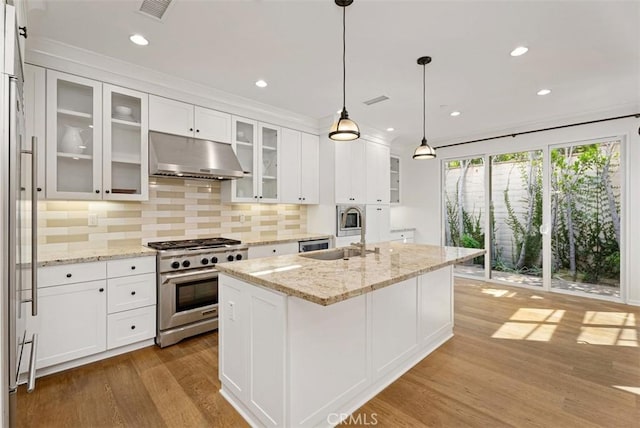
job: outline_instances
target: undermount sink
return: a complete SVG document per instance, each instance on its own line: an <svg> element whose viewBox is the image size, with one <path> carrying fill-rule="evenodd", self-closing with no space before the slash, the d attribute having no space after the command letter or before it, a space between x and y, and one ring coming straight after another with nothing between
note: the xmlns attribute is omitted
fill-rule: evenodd
<svg viewBox="0 0 640 428"><path fill-rule="evenodd" d="M299 254L299 256L308 258L316 260L322 260L329 261L343 259L358 256L360 255L360 250L353 248L340 248L338 249L328 250L316 252L312 252Z"/></svg>

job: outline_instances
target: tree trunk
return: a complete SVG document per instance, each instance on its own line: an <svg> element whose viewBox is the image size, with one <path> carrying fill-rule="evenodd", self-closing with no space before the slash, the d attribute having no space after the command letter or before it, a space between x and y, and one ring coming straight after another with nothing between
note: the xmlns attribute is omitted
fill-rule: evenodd
<svg viewBox="0 0 640 428"><path fill-rule="evenodd" d="M577 182L578 176L576 173L570 185L565 185L564 192L565 190L565 201L566 205L565 214L565 219L567 227L569 251L569 269L573 279L575 281L577 276L576 267L576 252L575 237L573 227L572 205L573 201L573 185ZM571 166L573 151L573 146L568 148L566 156L566 168L562 171L563 177L566 177Z"/></svg>
<svg viewBox="0 0 640 428"><path fill-rule="evenodd" d="M526 217L526 224L523 236L518 260L515 267L519 269L524 268L526 252L526 246L528 238L531 234L531 230L533 221L533 213L535 205L535 185L536 169L534 160L534 155L531 151L529 154L529 168L527 189L528 199L528 205Z"/></svg>
<svg viewBox="0 0 640 428"><path fill-rule="evenodd" d="M601 179L604 184L607 196L610 214L611 216L614 228L616 241L619 247L620 243L620 218L617 209L609 172L610 164L613 153L613 143L609 143L606 150L607 156L604 166Z"/></svg>
<svg viewBox="0 0 640 428"><path fill-rule="evenodd" d="M462 247L462 237L464 234L464 218L463 214L464 198L464 192L467 172L470 164L470 160L462 160L462 172L458 182L458 190L457 194L458 198L458 224L459 242Z"/></svg>

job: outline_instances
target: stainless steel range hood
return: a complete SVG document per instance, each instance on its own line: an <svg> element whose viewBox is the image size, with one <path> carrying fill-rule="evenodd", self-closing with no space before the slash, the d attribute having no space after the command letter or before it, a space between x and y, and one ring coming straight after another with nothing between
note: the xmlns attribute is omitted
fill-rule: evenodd
<svg viewBox="0 0 640 428"><path fill-rule="evenodd" d="M230 144L149 131L149 175L154 176L201 179L208 180L221 180L241 178L244 174L241 165Z"/></svg>

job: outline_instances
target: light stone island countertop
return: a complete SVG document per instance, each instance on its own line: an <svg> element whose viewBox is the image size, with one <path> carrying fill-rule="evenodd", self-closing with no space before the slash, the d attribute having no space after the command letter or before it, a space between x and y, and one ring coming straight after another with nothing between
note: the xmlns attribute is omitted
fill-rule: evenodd
<svg viewBox="0 0 640 428"><path fill-rule="evenodd" d="M290 234L266 233L258 233L256 234L248 233L242 234L224 234L224 238L237 239L239 240L244 244L251 246L266 245L271 245L285 243L321 239L330 239L334 236L329 234L306 233Z"/></svg>
<svg viewBox="0 0 640 428"><path fill-rule="evenodd" d="M92 249L82 250L75 250L48 252L39 252L38 257L38 267L79 263L110 260L137 257L152 256L156 256L156 250L142 246L134 246L136 247L117 248L93 250Z"/></svg>
<svg viewBox="0 0 640 428"><path fill-rule="evenodd" d="M485 250L451 247L386 242L376 244L380 249L380 254L369 253L365 258L356 256L346 260L341 259L330 261L316 260L296 255L285 255L216 265L220 271L236 278L325 306L349 299L446 266L462 262L484 254ZM367 245L368 249L373 249L375 245Z"/></svg>

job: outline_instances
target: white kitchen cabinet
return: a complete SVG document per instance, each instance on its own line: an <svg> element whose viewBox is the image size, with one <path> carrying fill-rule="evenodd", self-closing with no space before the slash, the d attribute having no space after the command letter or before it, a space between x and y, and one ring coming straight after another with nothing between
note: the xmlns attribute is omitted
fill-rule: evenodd
<svg viewBox="0 0 640 428"><path fill-rule="evenodd" d="M105 280L94 281L48 287L39 289L39 313L35 320L35 330L38 334L38 343L36 367L39 369L105 351L106 347L106 335L107 307L106 284Z"/></svg>
<svg viewBox="0 0 640 428"><path fill-rule="evenodd" d="M148 194L148 94L104 84L103 89L103 176L102 183L104 191L103 200L148 200Z"/></svg>
<svg viewBox="0 0 640 428"><path fill-rule="evenodd" d="M47 88L46 115L47 119L46 142L46 171L47 181L46 194L48 199L119 200L148 200L148 125L147 94L117 87L77 76L47 70Z"/></svg>
<svg viewBox="0 0 640 428"><path fill-rule="evenodd" d="M47 181L46 193L48 198L67 199L102 199L102 84L96 81L47 69L47 161L46 165Z"/></svg>
<svg viewBox="0 0 640 428"><path fill-rule="evenodd" d="M24 70L24 96L26 136L26 138L37 137L36 151L37 161L37 175L36 186L38 193L38 197L42 200L45 196L45 188L46 178L45 174L46 154L45 142L46 138L45 102L46 96L45 90L46 86L46 71L44 68L26 64Z"/></svg>
<svg viewBox="0 0 640 428"><path fill-rule="evenodd" d="M234 180L224 181L222 189L223 200L232 202L275 203L279 202L280 169L280 152L281 128L274 126L239 117L232 117L232 145L244 172L244 177Z"/></svg>
<svg viewBox="0 0 640 428"><path fill-rule="evenodd" d="M231 115L221 112L166 98L150 95L149 100L149 129L155 131L227 143L231 143Z"/></svg>
<svg viewBox="0 0 640 428"><path fill-rule="evenodd" d="M276 244L266 245L255 245L249 246L248 253L248 258L253 259L265 257L285 255L298 253L299 249L299 244L297 240L296 242L292 242Z"/></svg>
<svg viewBox="0 0 640 428"><path fill-rule="evenodd" d="M388 241L390 237L390 209L389 205L366 205L366 243L372 243Z"/></svg>
<svg viewBox="0 0 640 428"><path fill-rule="evenodd" d="M298 131L282 128L281 151L281 191L280 202L296 204L317 204L319 200L319 137Z"/></svg>
<svg viewBox="0 0 640 428"><path fill-rule="evenodd" d="M366 169L365 140L359 139L354 141L344 142L335 142L335 195L336 203L349 204L355 203L364 204L366 199Z"/></svg>
<svg viewBox="0 0 640 428"><path fill-rule="evenodd" d="M396 156L390 156L390 170L389 176L390 204L400 204L400 158Z"/></svg>
<svg viewBox="0 0 640 428"><path fill-rule="evenodd" d="M390 173L390 150L388 146L371 142L366 142L366 184L367 204L382 204L389 203L390 199L390 183L389 179Z"/></svg>
<svg viewBox="0 0 640 428"><path fill-rule="evenodd" d="M39 376L110 356L122 351L116 349L127 345L134 348L147 345L146 341L156 336L156 256L147 256L94 262L47 266L38 269L38 285L39 311L36 317L27 317L28 328L38 334L37 367ZM27 367L22 364L21 371L26 371Z"/></svg>

